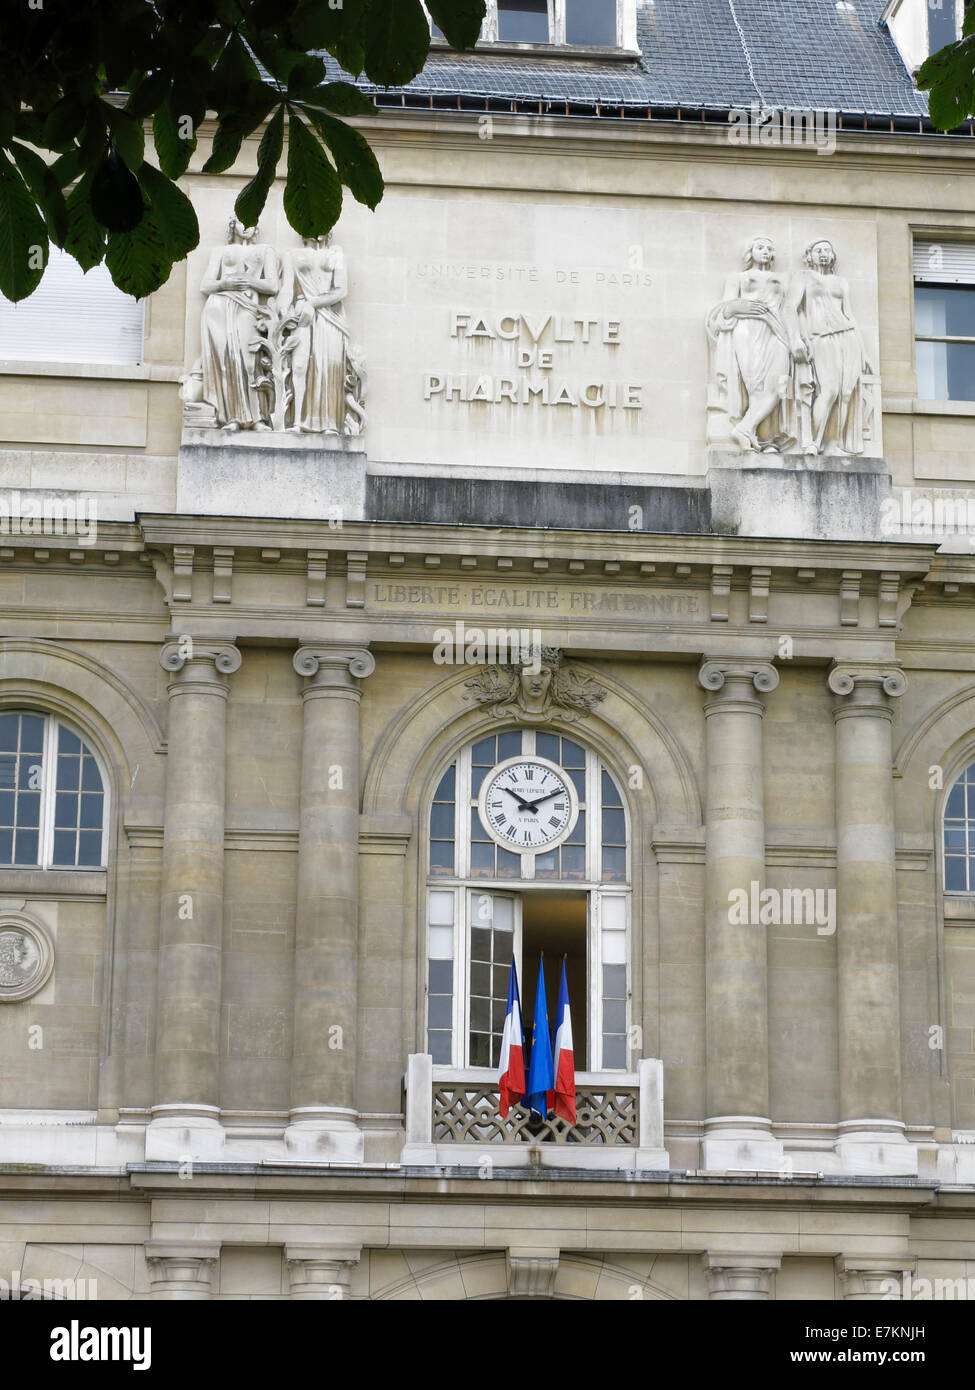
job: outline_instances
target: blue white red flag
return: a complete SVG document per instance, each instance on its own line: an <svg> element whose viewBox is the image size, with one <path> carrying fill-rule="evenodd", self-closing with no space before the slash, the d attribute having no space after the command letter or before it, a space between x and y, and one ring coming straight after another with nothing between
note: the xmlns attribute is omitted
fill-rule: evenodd
<svg viewBox="0 0 975 1390"><path fill-rule="evenodd" d="M576 1095L573 1042L565 962L563 961L561 981L556 1014L556 1031L554 1047L554 1113L572 1124L576 1123Z"/></svg>
<svg viewBox="0 0 975 1390"><path fill-rule="evenodd" d="M507 1007L503 1028L499 1068L499 1113L502 1118L507 1116L510 1106L521 1101L525 1092L524 1045L519 994L515 962L513 958L510 969Z"/></svg>
<svg viewBox="0 0 975 1390"><path fill-rule="evenodd" d="M537 1119L546 1120L553 1105L554 1070L548 1021L543 963L540 959L528 1076L526 1086L527 1094L524 1103Z"/></svg>

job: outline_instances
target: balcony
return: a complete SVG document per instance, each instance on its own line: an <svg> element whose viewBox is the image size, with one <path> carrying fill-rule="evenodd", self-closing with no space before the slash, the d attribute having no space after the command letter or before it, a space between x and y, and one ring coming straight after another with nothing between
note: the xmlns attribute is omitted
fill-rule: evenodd
<svg viewBox="0 0 975 1390"><path fill-rule="evenodd" d="M663 1064L657 1059L641 1059L635 1072L576 1073L576 1125L555 1118L533 1126L527 1111L513 1106L505 1120L498 1113L499 1095L495 1073L480 1069L458 1069L434 1064L429 1054L417 1054L410 1056L405 1079L407 1140L400 1160L404 1166L477 1167L486 1159L499 1168L538 1166L572 1169L631 1171L668 1171L670 1163L663 1139Z"/></svg>

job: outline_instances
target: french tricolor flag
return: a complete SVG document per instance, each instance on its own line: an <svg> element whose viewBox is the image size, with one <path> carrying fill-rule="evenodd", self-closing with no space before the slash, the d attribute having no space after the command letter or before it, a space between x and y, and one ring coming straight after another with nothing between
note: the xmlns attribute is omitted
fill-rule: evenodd
<svg viewBox="0 0 975 1390"><path fill-rule="evenodd" d="M556 1015L556 1031L554 1047L554 1113L574 1125L576 1121L576 1093L572 1031L565 965L564 959Z"/></svg>
<svg viewBox="0 0 975 1390"><path fill-rule="evenodd" d="M512 959L510 970L507 1009L503 1027L499 1068L499 1113L502 1118L507 1116L511 1104L517 1104L525 1096L524 1044L519 993L514 959Z"/></svg>

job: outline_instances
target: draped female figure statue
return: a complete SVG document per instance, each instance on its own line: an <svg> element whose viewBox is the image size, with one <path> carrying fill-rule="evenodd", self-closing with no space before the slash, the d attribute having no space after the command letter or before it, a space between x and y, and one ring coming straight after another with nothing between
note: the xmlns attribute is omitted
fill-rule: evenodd
<svg viewBox="0 0 975 1390"><path fill-rule="evenodd" d="M245 228L235 216L230 222L228 244L213 251L200 289L206 298L201 318L202 397L215 408L217 425L229 430L270 428L265 365L262 361L270 312L267 301L279 291L277 256L271 247L257 243L258 228Z"/></svg>
<svg viewBox="0 0 975 1390"><path fill-rule="evenodd" d="M349 334L342 307L349 286L343 249L331 245L330 236L303 239L302 247L284 252L279 303L281 315L292 322L289 348L291 379L291 431L338 434L345 433L346 381L349 370Z"/></svg>
<svg viewBox="0 0 975 1390"><path fill-rule="evenodd" d="M788 277L774 270L775 248L769 236L754 236L745 249L742 272L728 278L723 301L708 314L707 331L714 345L718 407L730 420L732 438L743 450L780 453L796 447L798 432L794 396L808 391L808 355L788 293Z"/></svg>
<svg viewBox="0 0 975 1390"><path fill-rule="evenodd" d="M810 406L803 404L803 451L835 457L863 454L864 385L863 376L870 373L859 329L852 315L848 282L835 274L836 252L829 240L820 239L807 246L803 257L806 269L797 276L791 297L803 337L809 345L815 379L815 393Z"/></svg>

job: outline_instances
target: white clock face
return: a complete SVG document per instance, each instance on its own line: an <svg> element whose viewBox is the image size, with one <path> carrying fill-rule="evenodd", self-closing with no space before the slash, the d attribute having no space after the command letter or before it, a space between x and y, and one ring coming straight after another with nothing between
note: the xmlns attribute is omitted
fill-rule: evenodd
<svg viewBox="0 0 975 1390"><path fill-rule="evenodd" d="M482 825L495 842L512 852L534 853L550 849L562 843L574 828L579 812L578 798L573 782L558 765L546 759L531 756L511 758L497 765L484 779L479 797L478 812Z"/></svg>

